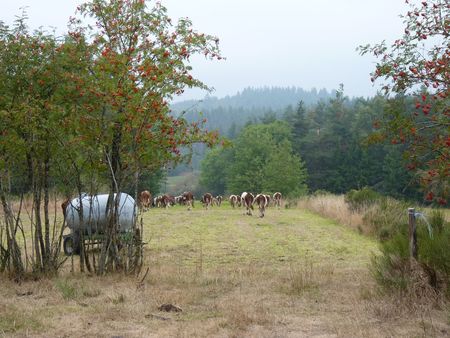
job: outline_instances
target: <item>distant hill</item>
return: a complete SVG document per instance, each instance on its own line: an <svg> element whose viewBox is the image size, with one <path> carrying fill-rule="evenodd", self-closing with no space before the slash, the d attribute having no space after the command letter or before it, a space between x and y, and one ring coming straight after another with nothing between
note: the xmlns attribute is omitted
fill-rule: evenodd
<svg viewBox="0 0 450 338"><path fill-rule="evenodd" d="M188 121L194 121L203 118L207 118L207 128L213 130L217 128L222 135L226 135L232 127L238 129L248 121L257 119L262 117L266 114L274 114L278 117L289 106L295 107L299 101L303 101L306 106L313 105L322 100L327 100L335 96L335 91L328 91L325 89L318 90L314 88L308 91L297 87L273 87L251 88L249 87L233 96L227 96L223 98L219 98L211 96L207 96L202 100L189 100L176 103L171 105L171 109L175 115L183 114Z"/></svg>
<svg viewBox="0 0 450 338"><path fill-rule="evenodd" d="M326 101L335 96L336 91L328 91L325 89L316 90L314 88L308 91L301 88L293 87L281 88L283 87L264 87L262 88L247 88L235 95L222 98L207 96L202 100L189 100L176 103L171 105L172 113L177 116L183 114L186 119L191 122L206 118L206 128L209 130L218 130L221 135L234 138L242 127L249 121L256 121L268 115L280 118L288 106L295 107L302 100L306 107L311 106L323 100ZM196 145L194 148L194 154L191 165L179 165L176 169L169 171L169 176L176 175L200 169L200 162L204 155L207 148L203 145Z"/></svg>
<svg viewBox="0 0 450 338"><path fill-rule="evenodd" d="M206 110L215 109L220 107L225 108L243 108L251 110L257 109L268 110L268 109L277 110L282 109L289 105L296 105L301 99L307 106L314 104L323 99L327 99L335 95L335 91L329 91L325 89L318 90L314 88L308 91L297 87L269 87L255 88L249 87L232 96L226 96L222 98L207 95L203 100L187 100L173 104L172 108L174 112L179 112L193 108L197 109Z"/></svg>

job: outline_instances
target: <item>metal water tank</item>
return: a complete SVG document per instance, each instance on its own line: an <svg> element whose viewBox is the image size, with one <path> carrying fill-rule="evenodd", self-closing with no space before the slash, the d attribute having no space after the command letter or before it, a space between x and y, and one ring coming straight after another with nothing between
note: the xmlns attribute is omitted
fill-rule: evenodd
<svg viewBox="0 0 450 338"><path fill-rule="evenodd" d="M107 206L109 194L102 194L100 195L84 195L80 198L73 199L68 205L65 212L66 218L66 223L71 232L70 234L65 236L63 244L64 252L68 255L75 253L79 253L80 249L80 239L81 231L86 236L97 234L103 234L108 224L108 213ZM136 218L137 210L137 206L135 200L129 195L125 193L119 193L118 216L119 232L123 233L132 229ZM79 212L82 208L83 219L81 221ZM114 194L114 201L117 195L118 194Z"/></svg>

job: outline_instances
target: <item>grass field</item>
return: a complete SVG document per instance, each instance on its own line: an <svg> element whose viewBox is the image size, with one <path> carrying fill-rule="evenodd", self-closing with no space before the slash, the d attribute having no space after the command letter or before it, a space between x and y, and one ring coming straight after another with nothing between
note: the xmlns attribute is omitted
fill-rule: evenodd
<svg viewBox="0 0 450 338"><path fill-rule="evenodd" d="M169 210L153 209L145 214L146 264L150 271L142 284L135 278L118 275L102 277L74 274L63 271L59 277L33 282L25 282L19 285L0 276L0 336L83 337L338 337L443 337L450 335L450 312L447 308L437 309L429 308L411 309L399 299L388 299L378 294L368 268L371 255L377 254L377 242L360 235L353 229L338 224L301 209L269 209L265 218L244 216L241 210L233 210L227 206L206 211L198 206L190 212L178 206ZM166 302L181 307L182 312L161 312L157 308Z"/></svg>

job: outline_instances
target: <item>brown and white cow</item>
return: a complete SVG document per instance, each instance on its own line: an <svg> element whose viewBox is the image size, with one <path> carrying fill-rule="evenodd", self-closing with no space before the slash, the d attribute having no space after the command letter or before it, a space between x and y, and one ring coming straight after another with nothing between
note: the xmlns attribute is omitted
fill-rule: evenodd
<svg viewBox="0 0 450 338"><path fill-rule="evenodd" d="M240 195L237 195L237 206L240 207L241 207L242 203L242 199Z"/></svg>
<svg viewBox="0 0 450 338"><path fill-rule="evenodd" d="M175 199L173 196L166 194L162 195L161 195L155 198L154 203L156 207L164 208L168 209L167 208L175 204Z"/></svg>
<svg viewBox="0 0 450 338"><path fill-rule="evenodd" d="M252 193L244 192L241 195L241 201L243 206L246 210L247 211L243 214L252 215L253 206L254 196Z"/></svg>
<svg viewBox="0 0 450 338"><path fill-rule="evenodd" d="M282 200L282 194L279 192L277 192L273 194L273 197L274 205L277 206L278 209L280 209Z"/></svg>
<svg viewBox="0 0 450 338"><path fill-rule="evenodd" d="M212 194L208 193L206 193L202 196L202 200L201 200L204 207L208 210L209 207L212 206L213 201L213 197Z"/></svg>
<svg viewBox="0 0 450 338"><path fill-rule="evenodd" d="M272 199L271 195L269 194L265 194L265 196L267 199L267 207L269 207L271 203Z"/></svg>
<svg viewBox="0 0 450 338"><path fill-rule="evenodd" d="M182 200L184 204L188 206L188 210L191 210L191 207L194 207L194 198L193 193L189 191L190 192L184 192L182 195Z"/></svg>
<svg viewBox="0 0 450 338"><path fill-rule="evenodd" d="M220 207L223 199L224 198L220 195L219 195L215 197L217 205L218 206Z"/></svg>
<svg viewBox="0 0 450 338"><path fill-rule="evenodd" d="M68 204L69 206L70 200L69 198L68 198L62 202L61 206L64 218L66 217L66 211Z"/></svg>
<svg viewBox="0 0 450 338"><path fill-rule="evenodd" d="M152 195L151 194L148 190L143 190L145 191L140 192L139 197L139 206L141 210L145 212L146 211L150 208L152 199Z"/></svg>
<svg viewBox="0 0 450 338"><path fill-rule="evenodd" d="M259 209L261 219L263 216L264 218L265 210L268 206L268 202L267 195L263 194L257 194L255 198L253 204L257 204Z"/></svg>
<svg viewBox="0 0 450 338"><path fill-rule="evenodd" d="M230 205L231 205L233 209L237 206L237 196L235 195L230 195L229 198Z"/></svg>

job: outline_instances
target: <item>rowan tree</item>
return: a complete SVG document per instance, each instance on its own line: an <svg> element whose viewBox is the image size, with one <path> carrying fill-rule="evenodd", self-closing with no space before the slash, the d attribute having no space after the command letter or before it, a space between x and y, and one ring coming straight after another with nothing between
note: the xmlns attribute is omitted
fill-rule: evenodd
<svg viewBox="0 0 450 338"><path fill-rule="evenodd" d="M217 38L196 32L189 19L184 18L173 24L165 8L158 1L148 8L143 0L92 0L78 7L78 17L71 20L70 38L67 45L69 55L73 49L83 52L76 54L86 66L79 72L69 74L73 79L72 97L76 103L77 110L69 123L75 127L84 147L100 157L95 163L100 163L99 169L109 177L110 196L121 191L124 184L133 178L136 196L142 171L154 171L169 163L178 162L183 159L180 149L200 141L212 145L218 140L217 132L207 132L203 127L204 121L189 123L184 119L170 114L169 103L173 96L182 94L186 87L208 88L204 83L192 76L189 61L192 55L201 54L210 59L221 59ZM103 264L110 256L119 269L121 264L117 258L114 239L117 227L115 208L110 213L110 232L99 261L99 274L107 268ZM82 17L87 17L94 21L95 25L86 25Z"/></svg>
<svg viewBox="0 0 450 338"><path fill-rule="evenodd" d="M406 97L404 110L388 111L384 119L379 124L381 138L388 138L392 144L407 144L405 155L409 160L408 169L415 171L426 192L426 200L447 204L449 189L448 181L449 171L450 124L449 92L450 70L449 66L450 54L449 34L450 28L450 5L447 0L415 1L405 1L409 9L403 17L405 27L403 35L389 46L384 42L374 45L360 46L361 54L371 53L379 59L371 78L372 82L379 80L383 83L382 88L386 95L394 94L398 97L410 96L414 97L412 114L407 114L408 102Z"/></svg>
<svg viewBox="0 0 450 338"><path fill-rule="evenodd" d="M95 22L95 27L84 25L81 19L72 19L73 30L69 33L77 45L85 45L85 58L89 64L86 72L75 79L79 84L75 89L83 99L78 103L81 109L79 134L84 136L88 142L97 146L102 143L105 161L109 161L117 180L123 178L121 172L126 167L135 171L160 167L170 161L178 161L182 159L180 147L197 142L215 143L218 133L207 133L203 128L202 121L189 124L182 118L176 118L170 114L168 102L173 96L181 94L186 87L198 87L208 89L205 84L191 75L190 57L195 54L203 54L210 59L221 59L219 52L217 38L194 31L191 21L185 18L174 24L168 16L166 8L157 2L152 8L147 8L144 1L136 0L119 1L94 0L78 7L79 15L91 17Z"/></svg>

